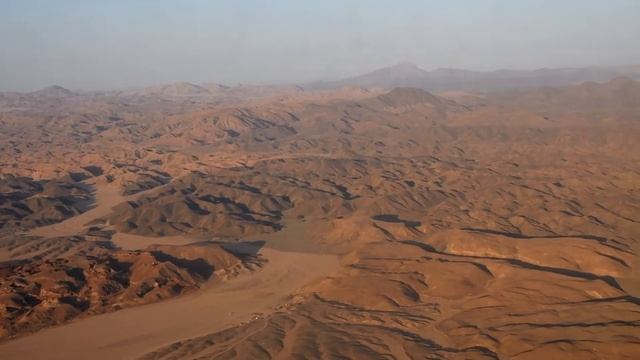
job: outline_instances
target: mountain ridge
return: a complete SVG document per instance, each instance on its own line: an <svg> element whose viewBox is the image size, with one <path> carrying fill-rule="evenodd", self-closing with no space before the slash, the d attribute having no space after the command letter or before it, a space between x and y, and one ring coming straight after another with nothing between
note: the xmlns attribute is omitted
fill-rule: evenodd
<svg viewBox="0 0 640 360"><path fill-rule="evenodd" d="M640 79L640 68L636 66L557 68L544 68L532 70L522 70L502 69L491 71L478 71L449 68L440 68L430 71L425 70L410 62L403 62L396 65L380 68L367 73L332 81L321 81L309 83L302 87L309 89L334 89L349 86L358 86L366 88L375 87L390 89L397 87L410 87L419 88L429 91L461 91L490 92L502 90L531 88L545 86L558 86L573 85L588 81L603 82L619 77L628 77L632 79Z"/></svg>

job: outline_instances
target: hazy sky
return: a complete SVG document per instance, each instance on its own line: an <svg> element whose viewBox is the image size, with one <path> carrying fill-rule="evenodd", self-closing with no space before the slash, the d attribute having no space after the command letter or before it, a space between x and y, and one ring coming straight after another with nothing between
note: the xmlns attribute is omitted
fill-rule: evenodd
<svg viewBox="0 0 640 360"><path fill-rule="evenodd" d="M501 68L522 69L592 65L640 64L640 0L560 0L356 1L305 1L137 0L0 0L0 90L31 90L56 83L74 89L111 89L176 81L236 83L285 83L337 78L358 74L403 61L411 61L426 69L445 67L487 70Z"/></svg>

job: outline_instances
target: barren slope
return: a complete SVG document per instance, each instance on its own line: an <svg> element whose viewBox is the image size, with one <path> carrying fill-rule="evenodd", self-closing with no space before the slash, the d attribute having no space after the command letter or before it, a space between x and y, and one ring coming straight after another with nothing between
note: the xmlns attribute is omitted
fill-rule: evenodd
<svg viewBox="0 0 640 360"><path fill-rule="evenodd" d="M0 116L0 134L11 141L2 143L2 181L0 189L0 231L2 327L6 334L19 335L78 317L82 319L2 343L0 352L10 358L38 358L55 351L60 358L87 357L165 359L281 358L588 359L634 359L640 357L640 264L638 239L640 235L640 85L631 79L618 79L605 83L480 95L456 93L440 96L417 89L399 88L383 94L354 89L330 92L272 89L234 89L178 84L147 89L145 93L90 96L48 90L57 101L36 94L4 104ZM263 94L259 99L239 100L241 91ZM171 297L176 299L133 307Z"/></svg>

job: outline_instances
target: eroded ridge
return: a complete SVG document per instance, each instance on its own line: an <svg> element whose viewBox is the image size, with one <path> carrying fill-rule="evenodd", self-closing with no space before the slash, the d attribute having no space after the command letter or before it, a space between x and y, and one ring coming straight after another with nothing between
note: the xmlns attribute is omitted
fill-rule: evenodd
<svg viewBox="0 0 640 360"><path fill-rule="evenodd" d="M0 352L8 358L41 358L53 348L60 358L86 357L164 359L269 358L602 359L634 359L640 357L639 307L640 155L640 83L626 78L602 83L485 94L433 94L419 89L314 91L278 89L257 98L223 97L184 84L150 89L148 94L58 95L0 102L0 156L0 323L4 340Z"/></svg>

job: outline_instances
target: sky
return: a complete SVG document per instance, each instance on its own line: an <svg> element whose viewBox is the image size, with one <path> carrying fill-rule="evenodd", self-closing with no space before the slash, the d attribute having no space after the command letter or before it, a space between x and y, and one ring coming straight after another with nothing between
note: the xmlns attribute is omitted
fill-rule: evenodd
<svg viewBox="0 0 640 360"><path fill-rule="evenodd" d="M301 83L319 80L332 80L368 72L374 69L408 61L428 70L439 68L456 68L480 70L623 65L640 64L640 0L442 0L434 1L276 0L180 0L0 0L0 91L29 91L55 84L78 90L97 90L120 89L180 81L199 83L212 82L230 85Z"/></svg>

